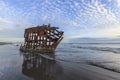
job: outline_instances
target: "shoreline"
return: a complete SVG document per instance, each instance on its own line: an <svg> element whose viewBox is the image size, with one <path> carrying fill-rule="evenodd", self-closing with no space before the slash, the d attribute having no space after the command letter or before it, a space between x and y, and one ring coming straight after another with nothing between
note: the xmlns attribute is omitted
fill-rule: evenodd
<svg viewBox="0 0 120 80"><path fill-rule="evenodd" d="M69 59L65 59L61 57L66 55L63 55L67 53L67 52L62 53L62 50L60 54L58 51L55 55L51 54L46 55L44 54L34 54L27 53L25 54L21 52L19 52L19 48L15 46L10 46L6 44L10 44L9 43L5 43L6 45L4 46L0 46L0 50L1 56L0 54L1 60L0 65L2 65L0 68L0 73L4 73L2 74L4 75L0 76L0 80L8 80L12 78L12 79L17 80L52 80L120 80L120 73L115 72L111 70L105 69L99 66L95 66L90 64L90 62L83 62L79 60L79 62L75 62ZM119 55L113 54L117 56ZM90 54L85 53L88 55ZM79 58L79 57L80 56L76 57ZM73 52L72 54L74 54ZM68 55L70 54L66 54ZM109 55L111 55L110 53ZM108 55L107 57L109 57ZM75 56L74 58L76 58ZM66 61L67 60L69 61ZM9 74L10 73L12 74Z"/></svg>
<svg viewBox="0 0 120 80"><path fill-rule="evenodd" d="M61 80L60 79L63 80L79 80L77 79L82 80L120 80L120 74L116 72L109 70L99 67L90 65L85 63L81 63L77 64L75 63L61 62L60 60L60 64L64 73L63 73L57 78L60 78L57 80Z"/></svg>

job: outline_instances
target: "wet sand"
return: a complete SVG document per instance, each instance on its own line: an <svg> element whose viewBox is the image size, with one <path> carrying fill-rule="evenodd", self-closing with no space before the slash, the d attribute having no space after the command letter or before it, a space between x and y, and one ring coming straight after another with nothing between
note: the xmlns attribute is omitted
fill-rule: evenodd
<svg viewBox="0 0 120 80"><path fill-rule="evenodd" d="M80 62L78 63L63 61L58 59L53 56L53 59L52 59L48 57L42 56L38 54L32 53L25 53L19 52L19 47L17 47L13 45L4 45L0 46L0 80L120 80L120 73L115 72L101 68L96 66L90 65L89 64Z"/></svg>
<svg viewBox="0 0 120 80"><path fill-rule="evenodd" d="M75 64L77 63L69 63L63 62L60 64L64 67L63 68L64 73L62 75L62 79L60 80L120 80L120 73L113 72L105 69L94 66L89 65L87 64L81 63Z"/></svg>

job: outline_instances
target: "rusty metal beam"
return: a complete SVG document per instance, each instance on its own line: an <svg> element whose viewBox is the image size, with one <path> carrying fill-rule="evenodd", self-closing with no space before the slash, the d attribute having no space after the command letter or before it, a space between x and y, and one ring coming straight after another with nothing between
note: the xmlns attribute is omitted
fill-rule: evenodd
<svg viewBox="0 0 120 80"><path fill-rule="evenodd" d="M45 25L34 27L29 28L25 29L24 37L25 39L24 47L26 47L28 49L32 48L35 49L39 47L41 49L48 49L46 50L51 49L55 49L60 42L63 38L64 37L62 37L64 32L56 30L59 28L57 27L51 27L49 23L48 25Z"/></svg>

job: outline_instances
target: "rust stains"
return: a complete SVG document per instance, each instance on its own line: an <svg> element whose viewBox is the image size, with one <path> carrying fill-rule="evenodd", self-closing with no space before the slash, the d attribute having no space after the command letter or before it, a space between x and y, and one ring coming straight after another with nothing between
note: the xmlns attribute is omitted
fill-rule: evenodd
<svg viewBox="0 0 120 80"><path fill-rule="evenodd" d="M58 31L58 27L51 27L49 23L48 25L45 25L34 27L29 28L25 29L24 37L25 41L23 46L20 47L20 50L25 51L29 51L27 50L31 51L35 51L40 52L38 51L50 52L55 50L57 46L63 38L63 33L65 32L61 31Z"/></svg>

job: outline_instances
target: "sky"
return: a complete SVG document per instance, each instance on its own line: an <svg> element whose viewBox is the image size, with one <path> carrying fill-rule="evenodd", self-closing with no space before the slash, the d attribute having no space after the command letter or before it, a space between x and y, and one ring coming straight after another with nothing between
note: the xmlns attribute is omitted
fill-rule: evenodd
<svg viewBox="0 0 120 80"><path fill-rule="evenodd" d="M24 29L26 28L49 23L53 26L59 27L59 31L60 30L64 31L64 39L69 40L69 39L80 38L119 38L120 36L120 0L0 0L0 41L22 41L23 39Z"/></svg>

